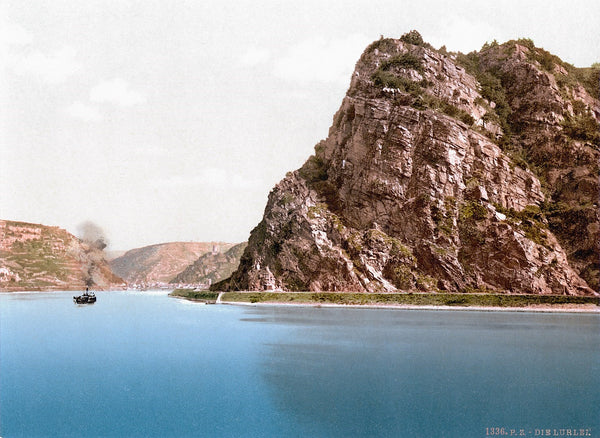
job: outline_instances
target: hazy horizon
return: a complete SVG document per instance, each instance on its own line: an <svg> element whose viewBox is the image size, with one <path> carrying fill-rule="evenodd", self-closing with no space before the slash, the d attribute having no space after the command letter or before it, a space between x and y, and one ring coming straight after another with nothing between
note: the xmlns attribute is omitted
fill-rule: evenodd
<svg viewBox="0 0 600 438"><path fill-rule="evenodd" d="M177 2L100 0L43 2L9 0L0 7L1 95L5 104L0 120L0 190L0 218L62 227L76 235L80 224L91 221L103 229L111 251L174 241L244 242L261 219L270 189L290 171L298 168L313 152L314 145L326 137L333 118L348 87L354 65L367 45L381 36L397 38L415 28L436 48L445 45L449 51L477 51L484 43L526 37L566 61L582 68L600 60L600 4L594 1L558 2L538 1L454 2L350 1L320 2L234 1Z"/></svg>

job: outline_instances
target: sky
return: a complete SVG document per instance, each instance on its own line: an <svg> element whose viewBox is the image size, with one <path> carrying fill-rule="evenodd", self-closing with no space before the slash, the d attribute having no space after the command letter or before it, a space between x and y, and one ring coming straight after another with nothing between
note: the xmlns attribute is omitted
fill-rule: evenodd
<svg viewBox="0 0 600 438"><path fill-rule="evenodd" d="M262 217L269 191L287 172L299 168L314 151L314 145L326 137L333 118L348 87L354 65L367 45L381 36L396 38L415 28L433 47L465 52L479 49L484 43L526 37L570 63L582 68L600 60L600 4L597 0L545 1L338 0L269 1L59 0L3 0L0 9L0 218L58 226L76 234L83 223L91 222L102 228L111 250L123 250L170 241L245 241Z"/></svg>

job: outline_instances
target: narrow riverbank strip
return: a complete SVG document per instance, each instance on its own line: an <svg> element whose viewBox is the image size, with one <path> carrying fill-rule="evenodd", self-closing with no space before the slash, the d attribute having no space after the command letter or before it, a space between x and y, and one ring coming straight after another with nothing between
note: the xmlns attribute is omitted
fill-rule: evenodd
<svg viewBox="0 0 600 438"><path fill-rule="evenodd" d="M176 289L170 295L176 297L211 304L219 303L245 305L294 305L332 307L354 307L438 310L492 310L582 312L600 313L600 297L549 295L496 294L420 293L389 293L293 292L254 291L226 292L200 291L189 289Z"/></svg>

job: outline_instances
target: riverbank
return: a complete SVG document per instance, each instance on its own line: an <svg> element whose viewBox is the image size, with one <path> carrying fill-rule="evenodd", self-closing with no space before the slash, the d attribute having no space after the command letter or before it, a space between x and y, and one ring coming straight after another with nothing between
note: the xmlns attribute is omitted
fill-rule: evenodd
<svg viewBox="0 0 600 438"><path fill-rule="evenodd" d="M600 313L600 297L586 297L538 295L478 294L414 293L347 293L325 292L226 292L198 291L187 289L178 289L169 294L172 296L209 304L219 303L241 305L290 305L320 307L394 308L401 309L442 310L511 311L566 312L577 312Z"/></svg>
<svg viewBox="0 0 600 438"><path fill-rule="evenodd" d="M84 291L87 287L84 285L74 286L64 285L62 286L56 286L34 287L13 287L15 288L6 287L0 288L0 294L26 293L49 292L69 292ZM128 290L126 286L103 288L95 286L91 287L95 291L121 291Z"/></svg>

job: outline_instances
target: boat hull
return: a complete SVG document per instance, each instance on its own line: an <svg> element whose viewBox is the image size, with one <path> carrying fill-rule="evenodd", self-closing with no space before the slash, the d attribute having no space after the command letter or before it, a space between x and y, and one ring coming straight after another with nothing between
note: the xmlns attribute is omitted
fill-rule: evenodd
<svg viewBox="0 0 600 438"><path fill-rule="evenodd" d="M79 296L74 296L73 299L76 304L92 304L96 302L96 296L94 295L83 295Z"/></svg>

